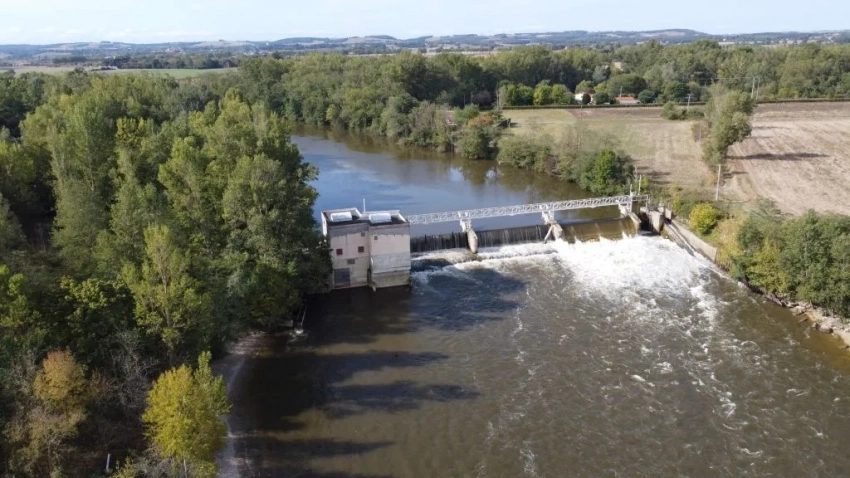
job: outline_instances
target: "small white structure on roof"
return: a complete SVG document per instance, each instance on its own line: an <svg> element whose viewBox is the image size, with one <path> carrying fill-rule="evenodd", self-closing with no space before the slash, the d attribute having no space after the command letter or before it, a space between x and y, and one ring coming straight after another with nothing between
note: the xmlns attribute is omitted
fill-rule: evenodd
<svg viewBox="0 0 850 478"><path fill-rule="evenodd" d="M330 282L331 289L339 289L369 286L374 289L407 285L410 283L410 225L399 211L377 211L363 214L356 208L349 209L328 210L322 212L322 227L324 236L328 242L333 266L333 272Z"/></svg>

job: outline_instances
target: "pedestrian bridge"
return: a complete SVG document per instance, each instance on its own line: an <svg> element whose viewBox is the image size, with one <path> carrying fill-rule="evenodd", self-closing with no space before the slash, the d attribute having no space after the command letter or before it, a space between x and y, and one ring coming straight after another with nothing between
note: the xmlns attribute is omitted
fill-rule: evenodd
<svg viewBox="0 0 850 478"><path fill-rule="evenodd" d="M561 239L564 231L555 219L554 212L559 211L617 206L623 216L632 216L634 220L639 221L633 212L634 203L649 202L650 196L630 194L618 196L579 199L573 200L499 207L432 213L406 216L410 225L423 225L459 221L463 230L468 236L469 247L473 252L477 252L478 238L472 226L472 220L477 219L511 216L526 214L542 214L544 222L551 227L543 242L551 239Z"/></svg>

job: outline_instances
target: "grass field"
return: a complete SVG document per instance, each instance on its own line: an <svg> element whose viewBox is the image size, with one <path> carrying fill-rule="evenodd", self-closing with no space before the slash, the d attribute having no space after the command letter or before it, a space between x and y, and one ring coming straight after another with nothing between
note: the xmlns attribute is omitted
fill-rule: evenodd
<svg viewBox="0 0 850 478"><path fill-rule="evenodd" d="M506 116L510 117L514 126L513 134L547 133L557 141L570 125L581 125L610 139L616 147L634 158L637 172L648 175L657 183L680 185L692 189L710 190L710 174L700 159L699 145L694 141L690 130L691 122L677 122L665 120L660 117L661 108L609 109L597 109L589 108L564 110L511 110L506 112Z"/></svg>
<svg viewBox="0 0 850 478"><path fill-rule="evenodd" d="M800 214L808 209L850 215L850 103L798 103L794 104L774 104L758 106L753 118L753 132L750 138L730 149L728 171L724 178L720 196L746 206L761 198L773 199L782 210L792 214ZM714 190L713 172L701 161L701 145L693 138L690 121L670 121L660 118L660 108L612 109L589 109L567 110L512 110L505 113L514 123L513 134L546 133L557 139L571 124L581 123L593 130L603 132L612 137L619 148L633 157L638 171L648 175L657 183L677 185L710 193Z"/></svg>
<svg viewBox="0 0 850 478"><path fill-rule="evenodd" d="M215 74L236 71L235 67L229 69L129 69L117 70L91 71L95 73L115 74L136 73L145 72L160 75L168 75L179 79L197 77L206 74ZM17 74L32 72L51 74L59 74L74 70L74 67L58 66L21 66L21 67L11 67Z"/></svg>

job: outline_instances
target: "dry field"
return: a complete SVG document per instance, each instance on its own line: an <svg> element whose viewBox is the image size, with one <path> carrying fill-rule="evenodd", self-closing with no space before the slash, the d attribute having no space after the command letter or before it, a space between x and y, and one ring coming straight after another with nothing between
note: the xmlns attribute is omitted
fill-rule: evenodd
<svg viewBox="0 0 850 478"><path fill-rule="evenodd" d="M689 189L699 189L712 190L711 174L700 159L700 149L698 143L693 140L690 122L669 121L662 118L660 108L632 108L549 110L509 110L504 114L511 118L515 126L514 134L528 134L532 132L546 132L556 139L565 131L567 125L580 125L611 139L616 147L634 158L638 172L649 176L657 183L683 186Z"/></svg>
<svg viewBox="0 0 850 478"><path fill-rule="evenodd" d="M811 208L823 212L850 214L850 103L795 103L758 106L754 115L752 136L731 149L727 173L724 177L721 196L746 207L760 198L771 198L785 213L800 214ZM619 148L635 158L637 169L662 184L677 185L711 194L714 189L714 175L700 159L701 151L691 132L692 122L667 121L660 117L660 108L608 109L587 109L563 110L510 110L505 113L515 122L514 133L545 132L557 138L568 124L581 124L612 137Z"/></svg>
<svg viewBox="0 0 850 478"><path fill-rule="evenodd" d="M783 211L798 215L809 209L825 212L850 214L850 103L769 104L758 107L754 116L752 137L730 149L730 173L723 192L746 202L762 197L774 200Z"/></svg>

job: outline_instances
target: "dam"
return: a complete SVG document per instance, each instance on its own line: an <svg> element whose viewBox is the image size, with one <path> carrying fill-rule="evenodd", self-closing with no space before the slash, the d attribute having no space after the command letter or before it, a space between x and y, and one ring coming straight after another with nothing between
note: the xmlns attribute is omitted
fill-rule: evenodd
<svg viewBox="0 0 850 478"><path fill-rule="evenodd" d="M325 210L321 213L322 231L329 247L333 271L329 281L330 289L343 289L359 287L384 288L410 284L411 254L450 249L467 249L476 255L479 248L528 243L545 243L558 240L572 242L603 237L618 238L640 228L642 221L635 212L635 205L649 203L649 195L625 195L443 212L405 216L398 210L362 212L356 208ZM541 214L542 224L530 226L475 231L472 220L531 214ZM578 223L557 221L555 212L615 206L619 209L619 217L607 220ZM411 236L410 225L459 222L462 231L435 235Z"/></svg>
<svg viewBox="0 0 850 478"><path fill-rule="evenodd" d="M780 308L717 273L713 264L662 237L640 234L615 240L572 240L567 226L564 241L537 242L538 232L528 233L534 243L488 247L484 231L544 225L540 214L473 219L480 243L477 255L464 248L412 253L411 287L351 288L315 296L310 301L302 335L281 334L268 337L259 354L245 352L241 376L231 391L234 408L230 418L232 460L222 456L222 476L397 477L676 477L850 476L846 444L850 437L850 353L840 349L835 337L813 331L789 310ZM325 131L294 137L306 160L320 168L315 219L324 211L357 206L365 196L370 211L400 210L405 219L427 213L559 201L593 196L561 180L484 161L403 149ZM573 223L576 234L592 237L598 230L617 235L616 206L556 212L560 224ZM458 221L408 227L413 239L461 232Z"/></svg>

